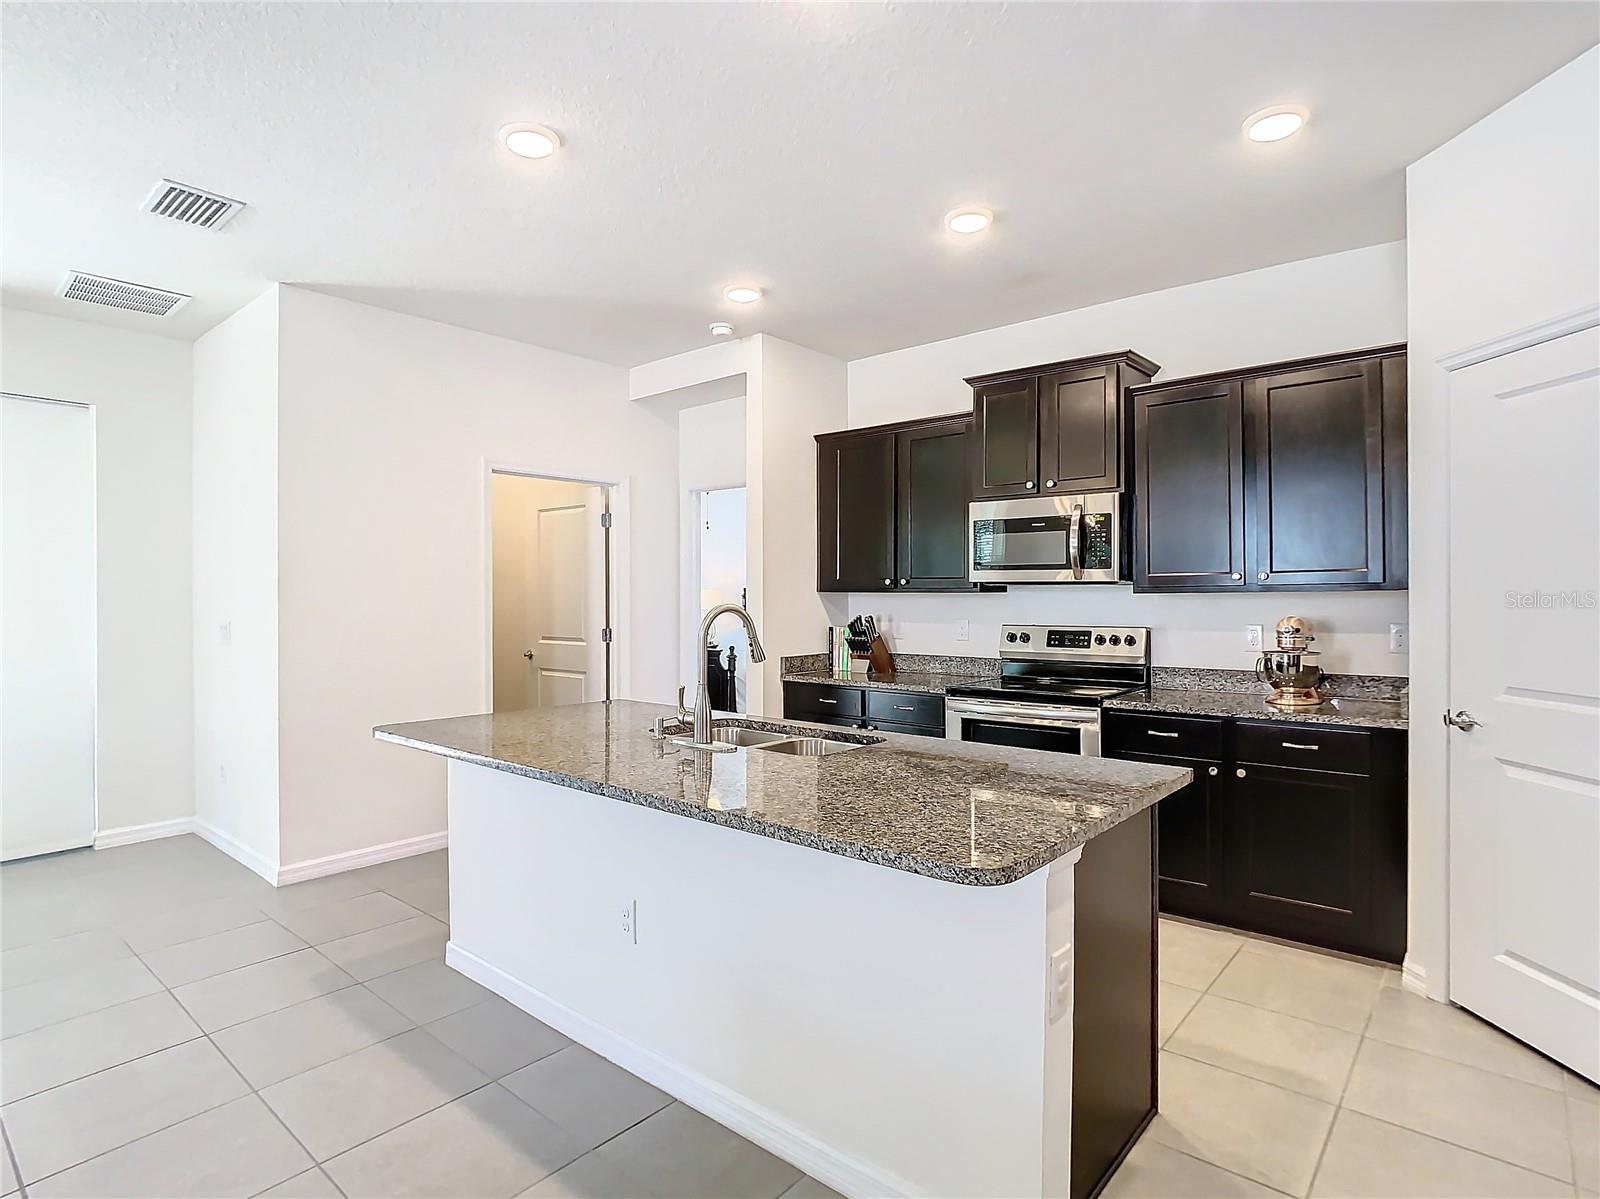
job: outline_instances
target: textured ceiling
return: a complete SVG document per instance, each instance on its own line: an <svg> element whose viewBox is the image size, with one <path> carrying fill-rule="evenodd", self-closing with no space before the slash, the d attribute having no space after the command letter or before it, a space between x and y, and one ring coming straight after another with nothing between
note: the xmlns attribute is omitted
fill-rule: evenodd
<svg viewBox="0 0 1600 1199"><path fill-rule="evenodd" d="M1127 295L1403 236L1403 167L1596 42L1597 6L1571 3L1200 3L992 5L186 4L10 4L3 11L4 298L24 306L194 338L276 279L612 362L632 364L702 345L715 318L851 358ZM191 292L196 298L171 319L107 313L51 295L69 268ZM136 211L161 175L244 199L250 207L212 234ZM1301 136L1270 147L1240 137L1242 117L1273 102L1302 102L1314 115ZM493 134L512 119L548 123L567 143L555 158L536 164L504 154ZM989 234L960 242L942 229L941 214L962 203L988 204L999 216ZM735 279L766 286L768 298L749 309L723 302L720 289Z"/></svg>

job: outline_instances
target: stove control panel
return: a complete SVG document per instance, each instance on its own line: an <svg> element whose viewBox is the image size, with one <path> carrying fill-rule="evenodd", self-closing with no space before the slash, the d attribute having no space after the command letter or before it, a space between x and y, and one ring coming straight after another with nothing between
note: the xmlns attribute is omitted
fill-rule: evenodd
<svg viewBox="0 0 1600 1199"><path fill-rule="evenodd" d="M1149 658L1149 628L1129 627L1056 626L1009 625L1003 627L1000 648L1001 658L1018 658L1072 660L1114 659L1120 661L1147 662Z"/></svg>

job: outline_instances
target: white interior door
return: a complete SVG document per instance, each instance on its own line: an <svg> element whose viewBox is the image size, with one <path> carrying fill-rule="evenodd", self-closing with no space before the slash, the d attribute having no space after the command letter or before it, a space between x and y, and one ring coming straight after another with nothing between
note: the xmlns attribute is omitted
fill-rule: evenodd
<svg viewBox="0 0 1600 1199"><path fill-rule="evenodd" d="M1590 1078L1600 1078L1600 650L1600 495L1596 485L1600 424L1600 330L1591 329L1457 370L1451 382L1451 708L1478 724L1450 730L1451 999Z"/></svg>
<svg viewBox="0 0 1600 1199"><path fill-rule="evenodd" d="M575 486L540 500L535 512L537 544L533 574L535 643L531 646L536 706L580 703L605 697L603 624L604 612L602 493L598 486Z"/></svg>
<svg viewBox="0 0 1600 1199"><path fill-rule="evenodd" d="M0 421L0 660L0 861L91 845L95 828L95 587L94 460L92 411L86 407L5 396Z"/></svg>

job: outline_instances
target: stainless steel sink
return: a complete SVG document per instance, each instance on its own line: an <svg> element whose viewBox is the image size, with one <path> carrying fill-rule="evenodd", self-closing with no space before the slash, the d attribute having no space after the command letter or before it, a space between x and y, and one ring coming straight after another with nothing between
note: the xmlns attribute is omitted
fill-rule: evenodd
<svg viewBox="0 0 1600 1199"><path fill-rule="evenodd" d="M841 741L812 736L780 739L754 746L754 748L799 756L816 757L828 756L847 752L867 747L866 743Z"/></svg>
<svg viewBox="0 0 1600 1199"><path fill-rule="evenodd" d="M719 743L742 747L764 747L772 743L788 739L791 735L741 727L714 727L712 731L712 741Z"/></svg>

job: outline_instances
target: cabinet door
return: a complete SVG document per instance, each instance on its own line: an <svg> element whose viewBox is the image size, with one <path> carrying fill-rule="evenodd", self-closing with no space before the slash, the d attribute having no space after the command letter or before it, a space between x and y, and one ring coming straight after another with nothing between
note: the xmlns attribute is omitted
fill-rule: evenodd
<svg viewBox="0 0 1600 1199"><path fill-rule="evenodd" d="M974 388L974 496L978 498L996 498L1037 494L1038 469L1038 396L1036 379L1029 378L985 385Z"/></svg>
<svg viewBox="0 0 1600 1199"><path fill-rule="evenodd" d="M967 514L970 419L936 424L897 433L898 481L897 562L896 587L914 590L963 590L976 586L968 581Z"/></svg>
<svg viewBox="0 0 1600 1199"><path fill-rule="evenodd" d="M895 435L889 432L833 435L818 441L818 591L869 591L893 588L895 561Z"/></svg>
<svg viewBox="0 0 1600 1199"><path fill-rule="evenodd" d="M1241 763L1229 780L1227 885L1240 925L1254 930L1354 952L1372 952L1373 894L1370 779L1362 776Z"/></svg>
<svg viewBox="0 0 1600 1199"><path fill-rule="evenodd" d="M1117 366L1109 365L1047 375L1039 380L1039 490L1042 495L1113 489L1120 485L1119 388Z"/></svg>
<svg viewBox="0 0 1600 1199"><path fill-rule="evenodd" d="M1136 591L1220 591L1245 589L1246 560L1243 398L1239 381L1223 381L1134 396L1136 501L1134 579Z"/></svg>
<svg viewBox="0 0 1600 1199"><path fill-rule="evenodd" d="M1246 384L1246 442L1253 481L1250 509L1251 581L1258 588L1297 586L1325 589L1347 586L1373 587L1383 583L1385 575L1385 506L1382 384L1380 360L1372 359L1254 378Z"/></svg>
<svg viewBox="0 0 1600 1199"><path fill-rule="evenodd" d="M1220 922L1228 920L1226 891L1223 882L1224 859L1222 822L1224 785L1220 763L1176 757L1125 752L1114 754L1118 758L1192 769L1195 781L1157 804L1159 907L1163 913Z"/></svg>

